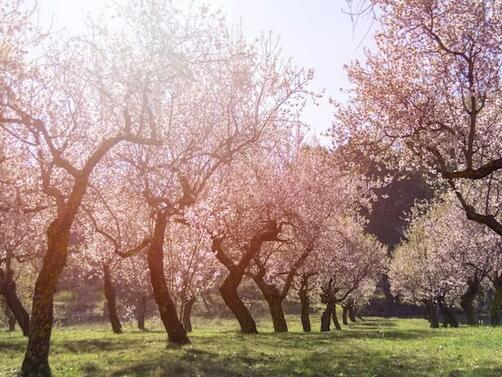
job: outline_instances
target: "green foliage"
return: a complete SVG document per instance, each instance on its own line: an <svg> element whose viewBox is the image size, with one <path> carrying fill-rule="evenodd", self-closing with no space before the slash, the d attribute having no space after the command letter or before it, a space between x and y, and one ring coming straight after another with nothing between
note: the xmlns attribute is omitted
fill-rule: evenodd
<svg viewBox="0 0 502 377"><path fill-rule="evenodd" d="M270 321L259 323L260 334L244 336L238 333L235 322L230 320L204 321L196 318L194 331L191 337L193 344L185 347L166 348L164 333L157 324L150 324L151 331L143 333L126 324L124 334L115 335L105 326L87 326L55 328L51 350L51 363L55 377L126 376L176 376L245 377L288 376L413 377L423 376L466 377L502 376L502 328L487 327L431 330L424 319L388 319L370 318L349 326L338 332L302 334L297 317L290 317L289 322L292 332L285 334L273 334ZM13 334L1 331L0 336L0 376L14 376L21 363L26 341L17 333ZM318 327L318 318L312 318L314 327Z"/></svg>

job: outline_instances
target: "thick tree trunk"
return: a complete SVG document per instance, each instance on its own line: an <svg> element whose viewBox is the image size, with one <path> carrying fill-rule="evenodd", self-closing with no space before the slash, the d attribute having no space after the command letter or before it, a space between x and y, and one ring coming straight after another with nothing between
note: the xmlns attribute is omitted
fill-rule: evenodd
<svg viewBox="0 0 502 377"><path fill-rule="evenodd" d="M321 318L321 332L325 332L330 331L330 324L332 317L334 309L334 302L329 300L326 304L326 308L323 312Z"/></svg>
<svg viewBox="0 0 502 377"><path fill-rule="evenodd" d="M355 309L352 303L348 307L348 312L349 318L351 322L357 322L356 317Z"/></svg>
<svg viewBox="0 0 502 377"><path fill-rule="evenodd" d="M501 312L502 302L502 275L500 276L496 276L493 282L493 284L495 291L493 300L491 305L490 314L490 324L493 326L500 326L502 318Z"/></svg>
<svg viewBox="0 0 502 377"><path fill-rule="evenodd" d="M21 375L42 377L51 375L48 358L50 347L50 341L53 323L53 298L57 288L58 281L67 261L70 231L88 184L88 178L100 155L100 154L91 156L96 158L90 165L86 165L85 170L75 179L71 193L65 201L61 199L62 194L58 193L58 215L51 223L47 230L47 247L35 285L34 291L30 325L29 339L22 366ZM105 148L98 151L105 153L107 149ZM115 144L111 143L107 146L110 148Z"/></svg>
<svg viewBox="0 0 502 377"><path fill-rule="evenodd" d="M306 277L302 277L302 283L298 292L301 304L301 320L304 333L305 332L311 332L311 326L309 314L310 314L310 302L308 294L307 286L306 281L304 285L303 283Z"/></svg>
<svg viewBox="0 0 502 377"><path fill-rule="evenodd" d="M276 298L271 299L268 303L270 310L273 322L274 332L287 332L288 330L287 324L282 306L282 299L276 297Z"/></svg>
<svg viewBox="0 0 502 377"><path fill-rule="evenodd" d="M136 311L135 309L136 314L137 326L139 330L145 331L145 325L146 307L147 299L145 295L139 295L139 296L136 301Z"/></svg>
<svg viewBox="0 0 502 377"><path fill-rule="evenodd" d="M458 327L458 322L453 312L444 301L444 299L439 297L438 302L438 303L441 313L443 317L443 327L447 327L448 325L454 328Z"/></svg>
<svg viewBox="0 0 502 377"><path fill-rule="evenodd" d="M191 315L192 309L194 304L196 300L196 297L192 297L183 305L182 316L182 322L187 332L192 332Z"/></svg>
<svg viewBox="0 0 502 377"><path fill-rule="evenodd" d="M446 307L446 308L448 319L450 326L454 328L458 328L459 327L459 323L452 308L447 306Z"/></svg>
<svg viewBox="0 0 502 377"><path fill-rule="evenodd" d="M270 312L272 319L274 330L274 332L287 332L288 330L287 324L282 306L283 297L276 286L268 284L264 279L262 275L258 274L259 275L251 275L254 281L263 295L269 307Z"/></svg>
<svg viewBox="0 0 502 377"><path fill-rule="evenodd" d="M224 251L222 239L213 239L212 248L216 254L216 258L228 269L229 273L220 287L220 292L225 303L236 317L240 325L242 333L257 333L256 324L249 311L238 295L238 287L241 282L245 272L253 258L259 253L264 242L271 241L276 241L280 230L276 221L270 221L257 231L245 248L245 251L236 265L229 256Z"/></svg>
<svg viewBox="0 0 502 377"><path fill-rule="evenodd" d="M16 285L12 278L12 273L7 273L0 269L0 293L4 296L7 307L14 318L14 325L16 320L22 331L24 336L29 336L29 315L19 298L17 294Z"/></svg>
<svg viewBox="0 0 502 377"><path fill-rule="evenodd" d="M238 294L238 287L242 279L242 275L238 272L230 272L223 282L220 288L221 295L226 305L230 309L237 319L241 328L241 332L247 334L252 334L257 333L256 324L249 311L241 299Z"/></svg>
<svg viewBox="0 0 502 377"><path fill-rule="evenodd" d="M468 285L466 290L461 297L460 304L465 314L467 323L468 325L473 326L477 325L475 309L473 303L474 300L478 294L480 289L480 283L478 279L469 279L467 283Z"/></svg>
<svg viewBox="0 0 502 377"><path fill-rule="evenodd" d="M337 317L336 303L334 306L333 304L333 310L332 315L333 323L336 329L337 330L341 330L341 327Z"/></svg>
<svg viewBox="0 0 502 377"><path fill-rule="evenodd" d="M437 311L436 304L431 300L426 300L424 303L426 308L427 318L429 321L431 329L432 328L439 328L439 324L437 316Z"/></svg>
<svg viewBox="0 0 502 377"><path fill-rule="evenodd" d="M345 305L343 305L342 308L342 322L344 325L348 325L348 307Z"/></svg>
<svg viewBox="0 0 502 377"><path fill-rule="evenodd" d="M189 344L190 342L184 327L179 319L176 308L168 288L164 273L164 267L163 248L165 231L167 224L167 215L164 213L157 212L156 217L154 233L147 254L147 258L152 286L155 300L159 310L160 316L168 335L168 342L177 345Z"/></svg>
<svg viewBox="0 0 502 377"><path fill-rule="evenodd" d="M109 265L105 265L103 269L104 273L104 292L106 300L108 310L108 314L110 322L112 329L115 334L122 334L122 327L118 316L116 304L116 294L115 289L112 278Z"/></svg>
<svg viewBox="0 0 502 377"><path fill-rule="evenodd" d="M50 347L50 341L53 323L53 299L59 279L61 273L66 263L67 255L67 248L69 232L53 232L49 229L49 245L38 277L35 284L29 340L22 367L22 376L35 376L40 377L51 376L48 358Z"/></svg>

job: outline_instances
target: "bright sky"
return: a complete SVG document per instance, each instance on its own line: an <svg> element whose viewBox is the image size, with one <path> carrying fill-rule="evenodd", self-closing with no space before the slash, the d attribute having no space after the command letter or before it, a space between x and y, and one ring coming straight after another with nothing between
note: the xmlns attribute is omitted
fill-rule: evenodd
<svg viewBox="0 0 502 377"><path fill-rule="evenodd" d="M221 8L231 23L241 22L244 33L251 38L257 36L263 31L270 31L279 36L284 57L293 59L296 65L314 69L315 77L312 88L317 91L325 90L325 95L319 106L310 105L306 110L303 120L310 125L313 134L317 136L329 129L333 118L333 111L328 102L330 97L344 99L339 89L349 87L343 67L351 61L362 57L364 48L372 46L372 37L370 27L370 20L359 21L355 28L349 15L345 14L343 10L347 11L346 0L205 0L211 5ZM87 15L99 12L103 9L104 0L38 0L41 23L51 22L56 29L65 28L77 32L82 29Z"/></svg>

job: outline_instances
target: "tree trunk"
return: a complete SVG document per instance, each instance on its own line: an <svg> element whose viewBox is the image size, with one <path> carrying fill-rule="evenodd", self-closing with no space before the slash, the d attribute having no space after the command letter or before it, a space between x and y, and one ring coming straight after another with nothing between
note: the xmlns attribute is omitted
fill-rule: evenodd
<svg viewBox="0 0 502 377"><path fill-rule="evenodd" d="M196 297L192 297L183 305L182 316L182 322L187 332L192 332L191 315L192 309L194 304L196 300Z"/></svg>
<svg viewBox="0 0 502 377"><path fill-rule="evenodd" d="M345 305L343 305L342 308L342 322L344 325L348 325L348 307Z"/></svg>
<svg viewBox="0 0 502 377"><path fill-rule="evenodd" d="M257 274L259 275L251 275L254 281L263 295L269 307L270 312L272 319L274 330L274 332L287 332L288 330L287 324L283 310L282 305L283 297L279 291L276 286L269 284L263 279L263 275Z"/></svg>
<svg viewBox="0 0 502 377"><path fill-rule="evenodd" d="M334 309L334 302L329 300L326 304L326 308L323 312L321 318L321 332L325 332L330 331L330 324L332 317Z"/></svg>
<svg viewBox="0 0 502 377"><path fill-rule="evenodd" d="M454 328L458 328L459 327L459 323L452 308L447 306L446 308L448 319L450 326Z"/></svg>
<svg viewBox="0 0 502 377"><path fill-rule="evenodd" d="M157 210L154 233L147 253L147 258L152 286L155 300L159 310L160 316L168 335L168 342L177 345L189 344L190 342L184 327L179 319L176 308L168 288L164 273L164 259L163 248L165 232L167 224L167 215Z"/></svg>
<svg viewBox="0 0 502 377"><path fill-rule="evenodd" d="M441 313L443 317L443 327L447 327L448 325L455 328L458 327L458 322L453 312L452 311L445 302L443 298L438 298L438 305L440 309Z"/></svg>
<svg viewBox="0 0 502 377"><path fill-rule="evenodd" d="M274 332L287 332L288 330L287 324L282 306L282 299L276 297L267 302L269 306L273 322Z"/></svg>
<svg viewBox="0 0 502 377"><path fill-rule="evenodd" d="M28 336L30 327L29 322L29 315L19 298L17 294L16 285L12 277L12 272L7 273L0 269L0 293L4 296L7 308L14 318L14 325L16 320L22 331L24 336Z"/></svg>
<svg viewBox="0 0 502 377"><path fill-rule="evenodd" d="M216 258L228 269L229 273L220 287L220 292L225 303L236 317L239 322L242 333L257 333L256 324L249 311L238 295L238 287L241 282L245 272L254 256L259 253L264 242L272 241L276 241L280 230L276 221L270 221L254 234L250 241L245 248L245 252L241 257L238 264L234 264L231 258L224 252L223 243L223 239L213 239L212 248L216 254Z"/></svg>
<svg viewBox="0 0 502 377"><path fill-rule="evenodd" d="M103 270L104 272L104 292L106 300L108 310L108 314L112 329L115 334L122 334L122 327L118 316L116 304L116 294L111 274L109 265L105 265Z"/></svg>
<svg viewBox="0 0 502 377"><path fill-rule="evenodd" d="M468 285L467 289L461 297L460 304L465 314L467 323L469 326L473 326L477 325L475 309L473 303L474 300L478 294L480 289L480 283L478 279L469 279L467 283Z"/></svg>
<svg viewBox="0 0 502 377"><path fill-rule="evenodd" d="M298 294L300 299L301 305L301 320L304 333L305 332L311 332L311 326L309 314L310 310L310 299L309 301L307 282L308 278L305 274L302 278L302 282L299 289Z"/></svg>
<svg viewBox="0 0 502 377"><path fill-rule="evenodd" d="M357 322L356 317L356 312L353 304L350 304L348 308L348 312L349 318L351 322Z"/></svg>
<svg viewBox="0 0 502 377"><path fill-rule="evenodd" d="M501 324L501 320L502 292L502 275L498 276L498 275L494 278L493 284L495 291L490 311L490 324L493 326L498 326Z"/></svg>
<svg viewBox="0 0 502 377"><path fill-rule="evenodd" d="M240 273L231 271L225 279L220 287L221 295L225 303L235 316L240 324L241 332L247 334L252 334L257 333L256 324L249 311L241 299L238 294L238 287L242 279L242 275Z"/></svg>
<svg viewBox="0 0 502 377"><path fill-rule="evenodd" d="M53 299L59 279L67 260L70 235L70 231L86 191L90 174L106 153L125 138L117 137L105 139L89 157L81 170L75 169L75 176L71 190L66 197L58 188L50 187L51 195L56 199L57 209L57 216L50 224L47 230L47 248L43 259L41 268L36 281L34 290L29 339L22 366L21 375L42 377L51 375L48 358L50 347L50 341L53 323Z"/></svg>
<svg viewBox="0 0 502 377"><path fill-rule="evenodd" d="M57 226L54 222L48 232L48 248L43 261L42 266L35 285L29 339L22 367L22 376L32 376L43 377L51 375L48 358L50 347L50 341L53 323L53 298L56 290L60 275L63 270L66 263L67 256L69 232L59 231L52 230Z"/></svg>
<svg viewBox="0 0 502 377"><path fill-rule="evenodd" d="M433 328L439 328L439 321L438 323L436 304L431 300L425 300L424 304L425 304L426 309L427 317L430 323L430 327Z"/></svg>
<svg viewBox="0 0 502 377"><path fill-rule="evenodd" d="M337 330L341 330L341 327L337 317L336 304L334 304L333 307L332 317L334 325L336 329Z"/></svg>
<svg viewBox="0 0 502 377"><path fill-rule="evenodd" d="M145 295L143 294L138 297L136 301L136 312L137 326L139 330L145 331L145 325L146 307L147 299Z"/></svg>

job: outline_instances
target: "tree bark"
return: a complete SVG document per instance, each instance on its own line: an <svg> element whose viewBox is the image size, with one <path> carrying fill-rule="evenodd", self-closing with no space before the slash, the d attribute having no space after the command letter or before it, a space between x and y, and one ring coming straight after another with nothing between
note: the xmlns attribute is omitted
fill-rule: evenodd
<svg viewBox="0 0 502 377"><path fill-rule="evenodd" d="M147 252L147 258L152 286L155 300L159 310L160 316L168 335L168 342L173 344L180 345L189 344L190 342L184 327L179 319L175 305L168 288L164 273L164 259L163 248L165 232L167 224L167 214L158 210L155 219L155 226L153 236Z"/></svg>
<svg viewBox="0 0 502 377"><path fill-rule="evenodd" d="M139 296L136 301L136 314L137 326L139 330L145 331L145 325L146 307L147 299L145 295L143 294L144 295L139 295Z"/></svg>
<svg viewBox="0 0 502 377"><path fill-rule="evenodd" d="M475 309L473 303L474 300L478 294L480 289L480 283L478 279L469 279L467 283L468 285L466 290L461 297L460 304L465 314L467 323L469 326L473 326L477 325Z"/></svg>
<svg viewBox="0 0 502 377"><path fill-rule="evenodd" d="M104 292L107 304L109 318L112 329L115 334L122 334L122 327L118 316L116 304L116 295L115 288L113 282L109 265L105 265L103 269L104 273Z"/></svg>
<svg viewBox="0 0 502 377"><path fill-rule="evenodd" d="M241 328L241 332L247 334L253 334L257 333L257 329L256 324L245 304L238 295L238 288L243 276L235 272L230 272L225 279L220 287L221 295L225 303L237 319Z"/></svg>
<svg viewBox="0 0 502 377"><path fill-rule="evenodd" d="M348 315L351 322L357 322L355 313L355 309L353 304L350 304L348 307Z"/></svg>
<svg viewBox="0 0 502 377"><path fill-rule="evenodd" d="M434 300L425 300L424 304L425 304L426 309L427 317L429 321L431 329L432 328L439 328L439 324L437 316L437 311L436 304L432 301Z"/></svg>
<svg viewBox="0 0 502 377"><path fill-rule="evenodd" d="M19 298L17 294L16 285L12 277L12 272L5 272L0 269L0 293L4 296L7 308L14 318L14 326L16 321L19 325L21 329L24 336L29 336L29 315Z"/></svg>
<svg viewBox="0 0 502 377"><path fill-rule="evenodd" d="M251 276L263 295L269 307L270 312L272 319L273 324L274 332L287 332L288 330L287 324L282 306L282 302L285 296L281 295L279 291L276 286L267 283L263 278L263 274L258 274L256 275L251 275Z"/></svg>
<svg viewBox="0 0 502 377"><path fill-rule="evenodd" d="M305 332L311 332L311 326L309 314L310 310L310 300L308 294L308 275L305 273L302 277L298 294L300 299L301 305L301 320L304 333Z"/></svg>
<svg viewBox="0 0 502 377"><path fill-rule="evenodd" d="M345 305L343 305L342 308L342 322L344 325L348 325L348 307Z"/></svg>
<svg viewBox="0 0 502 377"><path fill-rule="evenodd" d="M454 328L458 327L458 322L453 312L444 301L444 299L442 298L438 298L438 304L443 317L443 327L447 327L448 325Z"/></svg>
<svg viewBox="0 0 502 377"><path fill-rule="evenodd" d="M330 331L330 324L332 317L334 309L334 302L330 300L326 304L326 308L323 312L321 318L321 332L326 332Z"/></svg>
<svg viewBox="0 0 502 377"><path fill-rule="evenodd" d="M337 317L336 303L335 305L334 303L333 308L332 316L334 327L335 325L336 330L341 330L341 327Z"/></svg>
<svg viewBox="0 0 502 377"><path fill-rule="evenodd" d="M35 284L31 317L29 339L22 366L21 375L41 377L50 376L51 374L48 358L50 347L50 341L53 323L53 298L57 288L58 281L67 261L70 231L86 191L89 178L94 169L110 149L122 141L145 143L128 136L118 136L105 139L89 157L81 169L77 169L52 151L53 158L63 162L64 168L74 176L73 184L68 196L45 180L42 181L44 191L56 200L57 210L57 215L47 229L47 246L39 273Z"/></svg>
<svg viewBox="0 0 502 377"><path fill-rule="evenodd" d="M493 326L500 326L501 322L502 293L502 276L497 274L493 280L493 284L495 291L490 311L490 324Z"/></svg>
<svg viewBox="0 0 502 377"><path fill-rule="evenodd" d="M264 242L277 240L277 236L280 230L275 221L269 221L265 226L258 230L245 247L245 251L236 265L229 256L225 252L223 246L223 239L213 239L212 248L216 255L216 257L227 269L229 273L220 287L220 292L225 303L235 316L240 324L242 333L257 333L256 324L249 311L238 295L238 289L246 270L254 256L259 253Z"/></svg>
<svg viewBox="0 0 502 377"><path fill-rule="evenodd" d="M51 376L48 358L50 347L50 341L53 323L53 298L56 291L58 281L66 263L68 252L68 248L69 228L71 224L61 224L65 219L58 219L51 224L48 231L48 246L39 275L36 281L33 299L32 316L30 324L30 332L28 344L22 367L22 376Z"/></svg>
<svg viewBox="0 0 502 377"><path fill-rule="evenodd" d="M192 331L191 316L192 309L194 304L196 300L196 297L192 297L183 305L182 316L182 322L186 331L191 332Z"/></svg>
<svg viewBox="0 0 502 377"><path fill-rule="evenodd" d="M287 324L282 306L282 299L276 298L266 302L268 302L273 322L274 332L287 332L288 330Z"/></svg>

